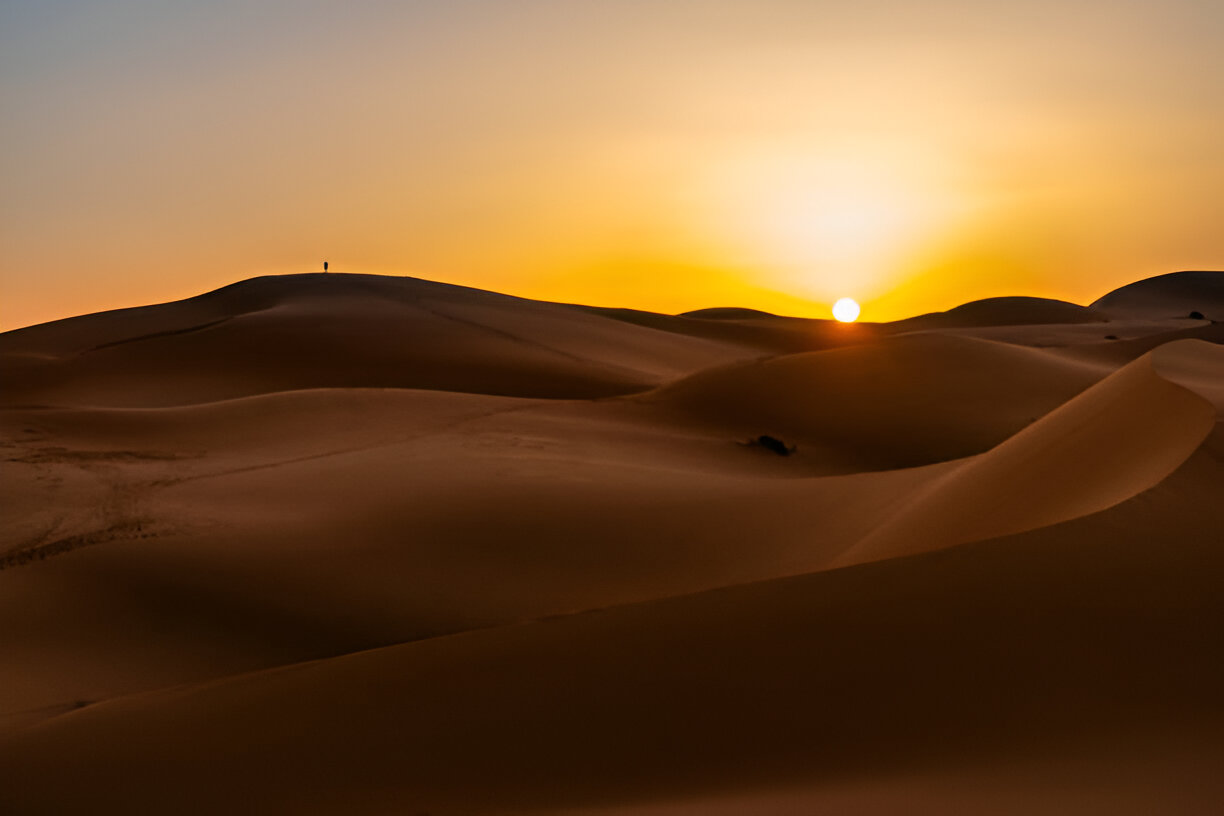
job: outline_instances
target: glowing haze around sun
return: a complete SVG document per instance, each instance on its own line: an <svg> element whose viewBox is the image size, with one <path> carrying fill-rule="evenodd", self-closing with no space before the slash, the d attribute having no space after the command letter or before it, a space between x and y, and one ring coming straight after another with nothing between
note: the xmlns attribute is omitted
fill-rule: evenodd
<svg viewBox="0 0 1224 816"><path fill-rule="evenodd" d="M187 297L255 275L314 271L328 257L333 271L409 275L540 299L675 312L736 305L795 316L824 317L835 299L852 291L875 320L891 320L996 295L1035 295L1086 303L1123 283L1174 270L1219 268L1219 213L1224 211L1224 56L1224 17L1219 0L965 0L833 2L829 0L647 0L424 3L221 0L209 3L120 0L0 4L0 63L6 114L0 154L8 158L0 210L0 330L81 313Z"/></svg>

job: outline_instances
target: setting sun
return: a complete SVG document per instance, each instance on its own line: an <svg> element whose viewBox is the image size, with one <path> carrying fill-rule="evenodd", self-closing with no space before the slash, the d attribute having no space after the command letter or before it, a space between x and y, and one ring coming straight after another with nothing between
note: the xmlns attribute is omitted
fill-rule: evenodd
<svg viewBox="0 0 1224 816"><path fill-rule="evenodd" d="M1220 579L1224 483L1224 0L609 0L355 0L0 0L0 163L0 486L0 786L8 813L476 813L508 808L538 816L806 813L1215 812L1224 798Z"/></svg>
<svg viewBox="0 0 1224 816"><path fill-rule="evenodd" d="M892 320L1007 291L1082 301L1156 271L1215 267L1224 170L1216 146L1224 129L1220 71L1204 68L1216 49L1217 5L1204 0L1138 0L1121 13L1104 0L1076 4L882 3L865 6L780 0L727 0L714 15L700 3L500 3L312 5L310 14L287 0L260 0L260 14L178 3L155 15L140 14L135 3L7 4L0 37L7 62L5 156L16 156L6 176L0 327L7 328L140 302L180 298L247 276L313 270L324 256L343 271L424 277L531 297L676 312L726 304L813 317L847 291L870 302L872 320ZM1148 202L1168 202L1153 218Z"/></svg>
<svg viewBox="0 0 1224 816"><path fill-rule="evenodd" d="M853 298L840 298L834 305L832 309L833 315L838 322L848 323L856 321L860 314L860 306Z"/></svg>

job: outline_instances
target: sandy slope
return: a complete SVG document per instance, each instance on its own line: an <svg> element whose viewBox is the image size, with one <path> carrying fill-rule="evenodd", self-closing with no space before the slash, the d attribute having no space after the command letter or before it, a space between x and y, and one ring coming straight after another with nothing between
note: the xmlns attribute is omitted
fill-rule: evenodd
<svg viewBox="0 0 1224 816"><path fill-rule="evenodd" d="M122 809L135 803L191 809L326 811L340 801L382 812L471 812L493 807L539 808L807 789L814 801L839 800L847 784L878 793L916 775L984 780L1029 770L1028 796L1063 784L1082 796L1110 799L1115 759L1134 770L1120 789L1147 794L1115 812L1150 812L1170 782L1201 807L1219 792L1201 766L1221 756L1218 686L1222 679L1219 576L1221 549L1201 537L1201 525L1224 523L1219 508L1189 519L1184 508L1224 484L1219 433L1157 492L1069 525L945 552L400 646L197 687L153 693L86 708L12 737L3 747L4 790L11 803ZM153 773L135 789L125 781L125 768L200 768L214 782L183 802L180 776ZM1156 760L1171 751L1193 754L1185 780ZM45 785L67 767L79 781L72 788ZM1078 779L1058 774L1096 761L1095 772ZM998 801L989 786L975 798ZM973 789L948 792L975 801Z"/></svg>
<svg viewBox="0 0 1224 816"><path fill-rule="evenodd" d="M741 445L734 436L696 433L654 420L636 406L590 406L423 392L315 391L165 410L20 412L14 415L71 448L50 452L40 443L6 469L15 480L82 470L76 495L44 482L37 532L10 553L54 551L59 540L76 544L71 557L54 557L4 575L9 588L0 605L42 633L0 632L0 645L20 660L21 689L4 700L10 712L156 687L172 671L179 682L446 632L814 569L862 535L871 521L927 476L921 470L807 479L803 462ZM78 641L96 636L113 644L84 675L63 669L84 659ZM108 518L92 510L110 495L126 498ZM813 548L809 524L821 518L821 544ZM68 500L86 512L65 518ZM115 636L136 626L139 637Z"/></svg>
<svg viewBox="0 0 1224 816"><path fill-rule="evenodd" d="M10 559L56 551L65 541L80 552L8 579L11 613L36 598L58 599L33 616L42 635L1 644L22 659L20 689L6 701L10 715L190 680L463 629L816 569L849 546L940 469L826 477L897 462L942 461L989 447L1090 381L1083 371L1041 353L973 341L926 338L791 358L799 367L766 390L745 378L741 406L783 402L806 381L843 395L833 404L823 395L807 402L837 406L840 414L816 410L794 437L801 450L784 459L741 443L758 432L790 432L771 421L727 423L725 394L707 395L693 410L676 408L670 391L621 404L557 403L432 392L355 389L293 392L176 409L15 411L8 418L24 454L6 467L31 490L36 511L16 521ZM139 637L116 638L85 674L63 670L81 660L79 640L139 628ZM938 411L924 394L925 384L958 394ZM858 365L872 372L872 386L848 395ZM898 442L894 451L872 446L871 431ZM44 480L71 473L74 493ZM992 374L1008 365L1017 377L1000 383Z"/></svg>
<svg viewBox="0 0 1224 816"><path fill-rule="evenodd" d="M966 303L944 312L929 314L898 321L891 326L895 330L908 331L930 329L955 329L973 327L1065 325L1100 323L1107 321L1106 315L1092 308L1057 300L1031 297L996 297Z"/></svg>
<svg viewBox="0 0 1224 816"><path fill-rule="evenodd" d="M4 388L0 575L0 806L11 812L728 813L1199 812L1222 793L1211 770L1224 756L1217 688L1224 674L1221 596L1224 369L1216 325L1160 316L1100 322L1106 312L1036 299L997 299L895 325L845 327L726 309L677 316L539 303L410 279L312 275L250 281L175 304L94 315L0 335ZM747 441L767 432L799 447L785 458Z"/></svg>
<svg viewBox="0 0 1224 816"><path fill-rule="evenodd" d="M876 528L838 560L839 565L885 559L1049 525L1106 509L1158 484L1187 459L1212 430L1216 421L1215 389L1208 379L1224 371L1224 348L1195 340L1181 340L1161 347L1131 363L987 453L967 461L931 482L928 488L913 496L905 508Z"/></svg>
<svg viewBox="0 0 1224 816"><path fill-rule="evenodd" d="M1091 304L1092 309L1114 316L1124 317L1187 318L1191 312L1197 311L1209 319L1224 320L1224 271L1186 271L1167 274L1133 283L1109 293Z"/></svg>
<svg viewBox="0 0 1224 816"><path fill-rule="evenodd" d="M739 436L767 432L798 443L802 450L815 445L827 459L851 462L863 469L906 467L965 456L986 450L1102 378L1102 370L1029 348L936 334L900 336L840 349L792 355L713 368L675 382L641 398L643 402L683 412L691 424L714 423Z"/></svg>
<svg viewBox="0 0 1224 816"><path fill-rule="evenodd" d="M262 393L317 387L399 387L543 397L596 397L641 390L671 377L725 360L759 354L758 349L636 326L560 305L528 301L409 278L317 274L254 279L179 303L87 316L6 333L0 343L0 362L11 385L3 394L7 405L37 404L140 407L190 404Z"/></svg>

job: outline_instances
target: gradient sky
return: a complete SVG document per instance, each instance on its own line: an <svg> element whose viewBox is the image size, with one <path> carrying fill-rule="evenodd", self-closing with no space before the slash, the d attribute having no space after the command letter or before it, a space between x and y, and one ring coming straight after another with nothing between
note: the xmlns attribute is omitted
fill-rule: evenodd
<svg viewBox="0 0 1224 816"><path fill-rule="evenodd" d="M552 0L322 1L0 0L0 92L5 113L0 231L0 329L109 308L178 299L257 274L320 270L407 274L540 298L671 311L730 304L822 317L840 295L862 300L865 319L890 319L996 294L1039 295L1086 302L1130 280L1187 268L1224 268L1224 4L1218 0L1029 0L1025 2L882 0Z"/></svg>

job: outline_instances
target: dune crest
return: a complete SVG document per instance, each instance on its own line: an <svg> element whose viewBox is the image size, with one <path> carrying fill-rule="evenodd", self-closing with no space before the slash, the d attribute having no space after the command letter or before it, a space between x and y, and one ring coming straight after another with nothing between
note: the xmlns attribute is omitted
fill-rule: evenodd
<svg viewBox="0 0 1224 816"><path fill-rule="evenodd" d="M1032 298L995 298L910 322L844 325L723 308L682 316L534 301L403 277L297 275L248 280L187 301L76 318L0 334L0 655L0 813L579 814L911 813L1092 812L1209 812L1220 796L1224 552L1216 532L1224 528L1224 323L1162 315L1101 321L1096 310ZM1179 276L1179 294L1206 303L1214 277Z"/></svg>
<svg viewBox="0 0 1224 816"><path fill-rule="evenodd" d="M566 306L415 279L364 275L310 274L254 278L184 301L72 318L0 334L0 375L13 384L0 397L6 405L161 407L195 404L282 391L335 387L413 388L525 397L596 398L645 390L680 375L732 359L756 356L759 350L723 340L689 336L626 323Z"/></svg>
<svg viewBox="0 0 1224 816"><path fill-rule="evenodd" d="M1035 297L1011 296L989 298L969 302L945 311L912 317L892 324L895 329L907 331L913 330L1001 326L1098 323L1107 321L1108 317L1094 309L1065 301Z"/></svg>
<svg viewBox="0 0 1224 816"><path fill-rule="evenodd" d="M1224 348L1193 339L1169 343L1139 358L990 451L969 460L915 495L910 503L835 561L838 566L898 557L1042 527L1106 509L1156 485L1184 462L1212 432L1217 408L1207 394L1192 389L1204 379L1204 368L1224 373Z"/></svg>
<svg viewBox="0 0 1224 816"><path fill-rule="evenodd" d="M1090 308L1114 317L1188 318L1193 311L1207 319L1224 320L1224 271L1182 271L1140 280L1112 291L1091 304Z"/></svg>
<svg viewBox="0 0 1224 816"><path fill-rule="evenodd" d="M798 443L806 450L820 447L823 461L844 461L866 470L906 467L956 459L984 452L1100 379L1099 370L1038 350L972 338L934 334L896 336L848 347L730 364L702 371L635 398L644 404L681 411L693 422L716 424L737 435L747 436L764 431ZM1006 379L994 376L999 369L1010 372ZM938 405L932 400L932 391L941 395Z"/></svg>

